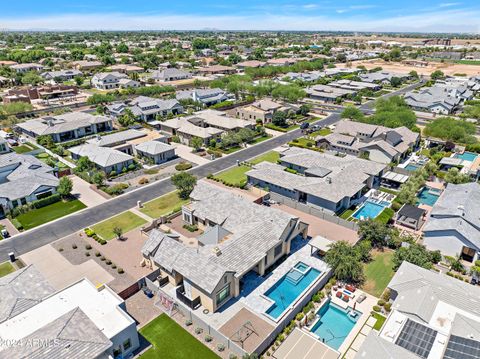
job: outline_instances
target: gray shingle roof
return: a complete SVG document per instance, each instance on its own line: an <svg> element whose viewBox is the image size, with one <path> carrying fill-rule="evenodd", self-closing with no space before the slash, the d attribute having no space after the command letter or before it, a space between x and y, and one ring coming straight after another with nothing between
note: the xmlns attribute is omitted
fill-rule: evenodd
<svg viewBox="0 0 480 359"><path fill-rule="evenodd" d="M404 261L390 282L388 287L398 293L392 308L407 314L412 315L425 322L429 322L436 307L439 301L444 302L479 317L480 313L480 288L476 287L452 277L422 268L408 262Z"/></svg>
<svg viewBox="0 0 480 359"><path fill-rule="evenodd" d="M137 145L134 147L138 150L151 155L155 155L163 153L169 151L174 150L174 147L168 144L158 141L153 140L151 141L147 141Z"/></svg>
<svg viewBox="0 0 480 359"><path fill-rule="evenodd" d="M122 152L108 147L100 147L94 144L87 143L82 145L74 147L69 149L70 152L77 155L81 157L85 156L89 158L93 162L98 165L104 168L128 161L133 159L133 157Z"/></svg>
<svg viewBox="0 0 480 359"><path fill-rule="evenodd" d="M473 244L480 248L480 184L473 182L464 184L448 184L444 192L437 201L433 207L428 221L424 228L424 233L434 234L435 232L452 230L458 232Z"/></svg>
<svg viewBox="0 0 480 359"><path fill-rule="evenodd" d="M241 276L265 256L267 251L279 243L284 232L296 218L279 210L258 205L215 185L200 180L191 195L192 201L188 208L197 218L206 219L222 227L226 236L220 240L220 243L211 245L206 244L202 247L196 248L187 247L181 243L169 237L160 235L153 230L152 234L161 242L155 254L154 261L168 270L173 269L208 292L212 292L226 272L234 272L237 276ZM219 247L221 254L217 255L213 252L213 247Z"/></svg>
<svg viewBox="0 0 480 359"><path fill-rule="evenodd" d="M33 156L29 155L23 155L12 152L0 156L0 169L6 167L4 170L9 172L0 185L0 197L6 198L12 200L22 198L30 195L41 186L56 187L59 181L52 173L53 169L42 162Z"/></svg>
<svg viewBox="0 0 480 359"><path fill-rule="evenodd" d="M367 336L354 358L357 359L419 359L419 357L411 352L401 347L378 336L372 331Z"/></svg>
<svg viewBox="0 0 480 359"><path fill-rule="evenodd" d="M145 132L138 130L132 129L122 131L106 135L93 138L87 141L87 143L94 144L101 147L110 147L131 140L143 137L147 135Z"/></svg>
<svg viewBox="0 0 480 359"><path fill-rule="evenodd" d="M76 308L54 320L50 323L22 339L26 342L47 341L56 344L50 345L18 345L12 346L0 352L0 358L37 359L71 359L96 358L101 355L112 346L112 342L104 335L80 308Z"/></svg>
<svg viewBox="0 0 480 359"><path fill-rule="evenodd" d="M0 301L0 323L1 323L19 314L40 302L41 300L55 292L55 290L40 273L34 266L31 265L0 278L0 290L1 294Z"/></svg>

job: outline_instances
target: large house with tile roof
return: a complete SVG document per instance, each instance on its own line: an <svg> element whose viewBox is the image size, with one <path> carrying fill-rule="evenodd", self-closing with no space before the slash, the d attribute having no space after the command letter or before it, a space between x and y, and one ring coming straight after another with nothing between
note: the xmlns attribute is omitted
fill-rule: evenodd
<svg viewBox="0 0 480 359"><path fill-rule="evenodd" d="M187 225L195 225L204 232L196 238L193 245L188 245L180 240L174 233L166 233L153 229L142 249L143 256L160 268L160 277L176 287L178 299L193 309L200 305L211 312L216 312L232 298L239 296L241 288L241 280L248 272L253 271L263 276L265 271L290 251L291 240L300 235L306 237L308 224L302 222L296 217L280 210L257 204L218 186L201 180L190 195L191 203L182 207L182 218Z"/></svg>
<svg viewBox="0 0 480 359"><path fill-rule="evenodd" d="M412 131L405 127L400 127L392 129L381 126L345 120L342 120L336 124L335 128L331 134L324 136L319 136L315 139L318 147L324 149L335 152L347 154L355 156L367 156L371 160L382 163L397 162L404 158L412 151L418 147L420 140L420 134Z"/></svg>

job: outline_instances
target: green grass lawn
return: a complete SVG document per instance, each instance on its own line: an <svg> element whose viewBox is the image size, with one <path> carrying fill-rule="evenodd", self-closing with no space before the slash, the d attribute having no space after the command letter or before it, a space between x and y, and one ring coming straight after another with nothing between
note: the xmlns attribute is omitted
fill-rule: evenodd
<svg viewBox="0 0 480 359"><path fill-rule="evenodd" d="M36 148L28 143L23 144L18 146L13 146L12 148L15 152L19 154L23 154L35 150Z"/></svg>
<svg viewBox="0 0 480 359"><path fill-rule="evenodd" d="M0 264L0 277L3 277L15 271L15 269L12 265L12 264L8 262L5 262Z"/></svg>
<svg viewBox="0 0 480 359"><path fill-rule="evenodd" d="M193 358L200 359L215 359L219 358L217 355L179 325L166 314L162 314L142 328L140 332L153 346L139 357L143 359L152 359L156 358L169 359L189 359Z"/></svg>
<svg viewBox="0 0 480 359"><path fill-rule="evenodd" d="M270 135L264 135L266 136L257 137L253 140L250 143L249 141L249 145L253 145L264 141L269 139L273 137Z"/></svg>
<svg viewBox="0 0 480 359"><path fill-rule="evenodd" d="M345 220L346 220L351 217L351 216L354 212L356 210L352 209L348 209L344 211L339 217Z"/></svg>
<svg viewBox="0 0 480 359"><path fill-rule="evenodd" d="M242 165L240 166L235 166L228 170L222 172L214 176L215 179L219 180L232 185L240 185L248 180L245 173L252 169L247 166ZM274 151L270 151L255 158L249 161L250 163L255 164L266 161L276 163L279 158L279 153Z"/></svg>
<svg viewBox="0 0 480 359"><path fill-rule="evenodd" d="M127 211L108 219L93 226L91 228L94 232L102 238L106 240L111 240L116 236L112 230L116 227L120 227L123 231L125 233L138 227L148 222L147 221L130 211Z"/></svg>
<svg viewBox="0 0 480 359"><path fill-rule="evenodd" d="M321 130L315 131L308 135L311 136L315 137L318 136L326 136L333 132L328 128L322 128Z"/></svg>
<svg viewBox="0 0 480 359"><path fill-rule="evenodd" d="M153 218L158 218L162 216L167 215L181 208L181 206L189 202L188 200L181 200L178 196L176 191L174 191L144 204L143 208L140 209L141 212Z"/></svg>
<svg viewBox="0 0 480 359"><path fill-rule="evenodd" d="M366 280L363 289L370 294L379 297L387 286L394 274L392 259L395 252L388 250L383 251L385 252L377 251L372 252L372 261L365 266L365 274Z"/></svg>
<svg viewBox="0 0 480 359"><path fill-rule="evenodd" d="M19 215L15 219L19 221L23 227L24 230L27 230L75 212L81 210L87 206L79 200L72 200L70 201L60 201L38 209L34 209L24 214Z"/></svg>
<svg viewBox="0 0 480 359"><path fill-rule="evenodd" d="M372 312L372 316L376 319L376 323L374 324L373 329L377 330L378 331L380 330L382 326L386 319L387 318L378 313L374 312Z"/></svg>

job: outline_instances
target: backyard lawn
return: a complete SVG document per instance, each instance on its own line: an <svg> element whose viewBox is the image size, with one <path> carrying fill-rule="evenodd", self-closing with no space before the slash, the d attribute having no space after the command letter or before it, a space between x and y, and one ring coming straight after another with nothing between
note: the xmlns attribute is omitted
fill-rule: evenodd
<svg viewBox="0 0 480 359"><path fill-rule="evenodd" d="M365 273L366 281L362 289L378 298L387 286L394 274L392 260L394 252L390 250L382 251L373 251L372 256L372 261L365 266Z"/></svg>
<svg viewBox="0 0 480 359"><path fill-rule="evenodd" d="M219 358L216 354L199 341L179 325L166 314L161 315L142 328L140 332L153 346L139 357L145 359L161 358L164 359L188 359L192 358L201 359L215 359Z"/></svg>
<svg viewBox="0 0 480 359"><path fill-rule="evenodd" d="M116 227L122 228L123 234L138 227L148 222L142 218L130 211L127 211L108 219L93 226L91 228L94 232L102 238L106 240L110 240L116 237L115 233L112 231Z"/></svg>
<svg viewBox="0 0 480 359"><path fill-rule="evenodd" d="M37 149L37 147L27 142L27 143L18 146L14 146L12 147L15 152L19 154L21 154L33 151L33 150Z"/></svg>
<svg viewBox="0 0 480 359"><path fill-rule="evenodd" d="M0 264L0 277L3 277L15 271L15 269L12 265L12 264L8 262L5 262Z"/></svg>
<svg viewBox="0 0 480 359"><path fill-rule="evenodd" d="M24 214L20 215L14 218L22 225L24 230L27 230L75 212L81 210L87 206L79 200L73 200L69 201L60 201L38 209L34 209Z"/></svg>
<svg viewBox="0 0 480 359"><path fill-rule="evenodd" d="M188 200L181 200L178 196L177 191L174 191L144 204L143 208L140 209L141 212L153 218L158 218L162 216L167 215L181 208L181 206L189 202Z"/></svg>
<svg viewBox="0 0 480 359"><path fill-rule="evenodd" d="M238 186L244 183L246 183L247 179L245 173L252 169L248 166L240 165L242 166L235 166L228 170L222 172L214 176L214 178L223 182L234 186ZM279 152L271 151L257 157L249 161L250 163L255 164L265 161L269 162L276 163L279 158Z"/></svg>

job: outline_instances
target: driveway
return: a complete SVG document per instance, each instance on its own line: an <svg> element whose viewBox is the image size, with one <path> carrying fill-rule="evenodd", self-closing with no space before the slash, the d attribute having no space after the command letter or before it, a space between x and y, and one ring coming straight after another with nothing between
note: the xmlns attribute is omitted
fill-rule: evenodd
<svg viewBox="0 0 480 359"><path fill-rule="evenodd" d="M108 200L90 188L90 184L77 176L73 175L68 177L73 181L73 187L72 194L78 197L78 199L82 202L88 207L92 207L98 205L107 201Z"/></svg>
<svg viewBox="0 0 480 359"><path fill-rule="evenodd" d="M174 148L175 146L176 155L186 160L197 164L198 165L202 165L211 162L211 161L207 159L197 155L191 152L192 148L180 143L173 143L171 144Z"/></svg>
<svg viewBox="0 0 480 359"><path fill-rule="evenodd" d="M101 267L93 260L89 260L79 265L73 265L60 253L50 245L46 245L21 256L21 259L28 265L33 264L46 279L55 289L60 290L83 278L87 278L96 286L107 284L115 278Z"/></svg>

